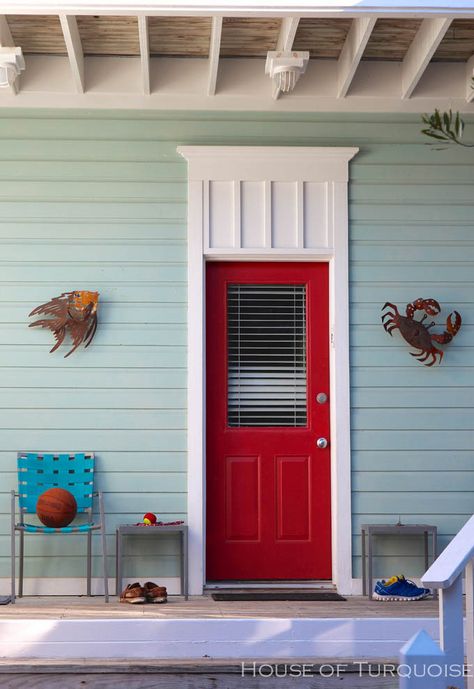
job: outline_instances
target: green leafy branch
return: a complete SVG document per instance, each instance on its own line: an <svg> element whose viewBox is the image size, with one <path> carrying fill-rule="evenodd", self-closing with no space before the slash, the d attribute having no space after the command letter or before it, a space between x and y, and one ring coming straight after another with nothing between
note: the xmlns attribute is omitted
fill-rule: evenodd
<svg viewBox="0 0 474 689"><path fill-rule="evenodd" d="M459 145L465 147L474 147L474 144L465 144L462 140L464 129L464 122L460 116L459 111L453 114L451 110L442 113L436 108L434 113L430 115L426 114L422 115L422 122L427 125L427 128L422 129L422 133L429 137L442 141Z"/></svg>
<svg viewBox="0 0 474 689"><path fill-rule="evenodd" d="M462 140L464 129L464 123L458 111L453 115L452 110L446 111L442 113L437 108L432 115L425 114L421 116L423 122L428 128L422 129L422 133L431 138L449 143L453 143L465 147L474 147L474 144L465 144ZM474 77L471 78L471 89L474 89Z"/></svg>

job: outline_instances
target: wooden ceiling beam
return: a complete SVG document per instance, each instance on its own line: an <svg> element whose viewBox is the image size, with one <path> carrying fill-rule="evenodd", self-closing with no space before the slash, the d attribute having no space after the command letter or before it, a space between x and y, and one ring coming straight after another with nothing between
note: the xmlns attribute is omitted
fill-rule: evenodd
<svg viewBox="0 0 474 689"><path fill-rule="evenodd" d="M424 19L402 63L401 94L402 99L410 98L412 94L440 43L453 20L449 17L437 17Z"/></svg>
<svg viewBox="0 0 474 689"><path fill-rule="evenodd" d="M5 15L0 15L0 47L13 47L15 44L12 37Z"/></svg>
<svg viewBox="0 0 474 689"><path fill-rule="evenodd" d="M281 51L291 51L293 46L300 19L299 17L284 17L282 20L279 36L277 41L276 50ZM273 99L277 100L280 94L280 89L273 85L272 94Z"/></svg>
<svg viewBox="0 0 474 689"><path fill-rule="evenodd" d="M148 18L144 16L139 16L138 19L139 41L140 46L141 68L142 87L144 95L150 95L150 51L148 25Z"/></svg>
<svg viewBox="0 0 474 689"><path fill-rule="evenodd" d="M78 93L84 93L85 89L84 70L84 58L81 40L77 24L76 17L71 15L60 15L60 21L66 46L72 75L75 88Z"/></svg>
<svg viewBox="0 0 474 689"><path fill-rule="evenodd" d="M5 15L0 15L0 47L13 47L15 46L9 26L6 19ZM19 92L20 77L18 76L14 83L7 88L11 94L15 95Z"/></svg>
<svg viewBox="0 0 474 689"><path fill-rule="evenodd" d="M209 68L208 91L208 95L215 95L216 89L218 71L223 20L222 17L212 17L212 25L209 52Z"/></svg>
<svg viewBox="0 0 474 689"><path fill-rule="evenodd" d="M466 64L466 101L470 102L474 101L474 56L473 54Z"/></svg>
<svg viewBox="0 0 474 689"><path fill-rule="evenodd" d="M373 16L371 17L360 17L354 19L346 39L338 61L338 87L337 96L341 98L345 97L349 89L366 46L376 22L377 18Z"/></svg>
<svg viewBox="0 0 474 689"><path fill-rule="evenodd" d="M276 50L287 51L292 50L293 45L300 19L299 17L283 17L281 27L277 43Z"/></svg>

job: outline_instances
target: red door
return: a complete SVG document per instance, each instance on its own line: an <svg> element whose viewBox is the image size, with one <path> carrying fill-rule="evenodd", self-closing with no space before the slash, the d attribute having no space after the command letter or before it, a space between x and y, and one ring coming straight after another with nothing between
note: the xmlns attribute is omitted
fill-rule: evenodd
<svg viewBox="0 0 474 689"><path fill-rule="evenodd" d="M330 448L318 448L317 439L329 439L329 366L328 265L323 263L208 263L206 312L207 330L207 580L331 579L330 478Z"/></svg>

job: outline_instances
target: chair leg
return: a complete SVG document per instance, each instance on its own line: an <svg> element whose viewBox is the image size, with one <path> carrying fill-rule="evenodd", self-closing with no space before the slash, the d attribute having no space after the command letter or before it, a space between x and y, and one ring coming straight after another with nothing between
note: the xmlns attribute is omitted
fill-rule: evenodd
<svg viewBox="0 0 474 689"><path fill-rule="evenodd" d="M92 546L92 532L88 530L87 535L87 596L92 596L91 589L92 567L92 558L91 554Z"/></svg>
<svg viewBox="0 0 474 689"><path fill-rule="evenodd" d="M15 539L16 535L15 526L15 494L12 490L11 497L11 602L15 604L15 561L16 557L15 546Z"/></svg>
<svg viewBox="0 0 474 689"><path fill-rule="evenodd" d="M109 602L108 585L107 557L106 537L105 524L105 519L103 501L103 496L101 492L99 492L99 504L101 527L102 550L103 552L103 565L104 587L104 592L105 602Z"/></svg>
<svg viewBox="0 0 474 689"><path fill-rule="evenodd" d="M20 530L20 535L19 558L19 574L18 593L18 597L23 597L23 590L24 568L24 532Z"/></svg>

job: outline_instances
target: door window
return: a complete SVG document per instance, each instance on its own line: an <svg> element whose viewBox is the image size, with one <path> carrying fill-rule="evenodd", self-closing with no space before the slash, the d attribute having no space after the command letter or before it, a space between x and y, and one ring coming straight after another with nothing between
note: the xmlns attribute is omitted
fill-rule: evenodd
<svg viewBox="0 0 474 689"><path fill-rule="evenodd" d="M227 422L230 427L298 427L307 425L306 285L285 284L227 284L227 370L228 386Z"/></svg>

